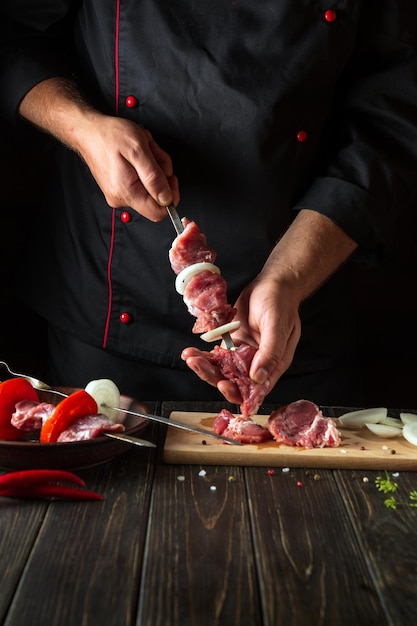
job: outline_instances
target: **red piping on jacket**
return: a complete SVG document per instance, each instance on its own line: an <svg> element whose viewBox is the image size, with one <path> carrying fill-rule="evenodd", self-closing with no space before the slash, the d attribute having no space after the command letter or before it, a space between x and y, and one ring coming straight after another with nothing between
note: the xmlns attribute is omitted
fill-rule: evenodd
<svg viewBox="0 0 417 626"><path fill-rule="evenodd" d="M103 348L105 348L107 344L110 322L112 303L113 291L112 287L111 268L114 246L115 228L115 224L116 210L112 208L111 229L111 233L109 253L107 267L108 294L108 305L106 321L104 334L103 341Z"/></svg>
<svg viewBox="0 0 417 626"><path fill-rule="evenodd" d="M109 330L112 305L113 292L112 288L111 267L114 247L116 210L113 207L112 212L111 234L107 267L108 297L108 303L106 321L103 340L103 348L106 348ZM118 116L119 108L119 34L120 12L120 6L121 0L116 0L115 40L115 112Z"/></svg>
<svg viewBox="0 0 417 626"><path fill-rule="evenodd" d="M115 109L116 115L118 114L119 104L118 105L119 99L119 35L120 13L120 6L121 0L116 0L116 12L115 35Z"/></svg>

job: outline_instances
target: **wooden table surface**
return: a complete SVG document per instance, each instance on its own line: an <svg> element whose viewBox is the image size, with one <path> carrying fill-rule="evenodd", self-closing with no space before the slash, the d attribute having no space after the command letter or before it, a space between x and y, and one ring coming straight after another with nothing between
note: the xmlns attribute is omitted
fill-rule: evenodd
<svg viewBox="0 0 417 626"><path fill-rule="evenodd" d="M398 498L405 502L393 511L384 505L385 495L376 488L374 479L384 471L276 468L273 474L263 467L167 465L160 460L165 428L151 423L143 435L159 443L157 449L129 448L125 454L104 465L77 472L86 482L88 488L103 494L103 502L27 501L3 498L0 502L0 623L6 626L217 626L379 625L406 626L417 623L417 509L408 505L408 492L417 489L417 472L401 472L395 479L399 485ZM174 408L181 410L217 410L217 404L169 403L149 407L166 415Z"/></svg>

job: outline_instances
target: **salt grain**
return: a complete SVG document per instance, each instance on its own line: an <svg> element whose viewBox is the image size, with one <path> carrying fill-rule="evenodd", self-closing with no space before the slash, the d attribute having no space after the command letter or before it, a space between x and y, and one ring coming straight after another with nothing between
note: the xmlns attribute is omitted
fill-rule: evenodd
<svg viewBox="0 0 417 626"><path fill-rule="evenodd" d="M215 487L217 486L211 485L210 488L211 491L216 491L217 488Z"/></svg>
<svg viewBox="0 0 417 626"><path fill-rule="evenodd" d="M202 469L198 474L199 476L204 477L207 473L206 471Z"/></svg>
<svg viewBox="0 0 417 626"><path fill-rule="evenodd" d="M179 475L178 477L177 475L177 480L181 482L184 481L185 481L185 476L181 475Z"/></svg>
<svg viewBox="0 0 417 626"><path fill-rule="evenodd" d="M389 449L388 446L384 445L382 446L382 450L388 450Z"/></svg>
<svg viewBox="0 0 417 626"><path fill-rule="evenodd" d="M284 468L282 468L282 472L284 473L288 473L290 470L290 468L286 467Z"/></svg>
<svg viewBox="0 0 417 626"><path fill-rule="evenodd" d="M341 449L340 452L342 454L346 454L347 452L347 450L345 449Z"/></svg>
<svg viewBox="0 0 417 626"><path fill-rule="evenodd" d="M391 475L395 478L399 477L399 472L396 472Z"/></svg>
<svg viewBox="0 0 417 626"><path fill-rule="evenodd" d="M369 482L369 478L365 476L362 478L363 483L367 483Z"/></svg>

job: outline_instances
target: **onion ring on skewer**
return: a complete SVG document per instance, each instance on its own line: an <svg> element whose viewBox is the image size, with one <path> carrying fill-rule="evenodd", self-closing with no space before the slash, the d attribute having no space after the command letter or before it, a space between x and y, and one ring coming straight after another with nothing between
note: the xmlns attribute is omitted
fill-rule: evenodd
<svg viewBox="0 0 417 626"><path fill-rule="evenodd" d="M175 282L175 286L177 291L180 295L184 295L186 287L192 278L203 271L209 271L216 274L220 274L221 273L219 268L213 264L208 262L200 262L188 266L183 269L177 276Z"/></svg>
<svg viewBox="0 0 417 626"><path fill-rule="evenodd" d="M213 342L222 339L222 335L228 333L232 333L240 327L240 321L237 320L230 322L200 335L200 338L207 342Z"/></svg>

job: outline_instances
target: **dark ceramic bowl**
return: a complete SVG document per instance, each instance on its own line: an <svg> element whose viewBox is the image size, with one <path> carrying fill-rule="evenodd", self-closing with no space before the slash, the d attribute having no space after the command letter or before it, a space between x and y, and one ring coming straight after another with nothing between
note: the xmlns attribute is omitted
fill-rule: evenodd
<svg viewBox="0 0 417 626"><path fill-rule="evenodd" d="M105 463L129 450L132 446L127 443L102 436L94 439L77 442L55 443L42 443L33 440L15 441L8 441L0 440L0 468L10 470L35 469L47 468L73 470L87 468ZM147 427L148 421L144 418L126 414L120 413L119 421L125 425L125 434L137 436ZM120 408L137 412L147 412L147 406L134 399L121 395ZM41 401L57 404L61 400L59 396L40 390L39 395ZM58 388L68 394L77 390L70 388Z"/></svg>

